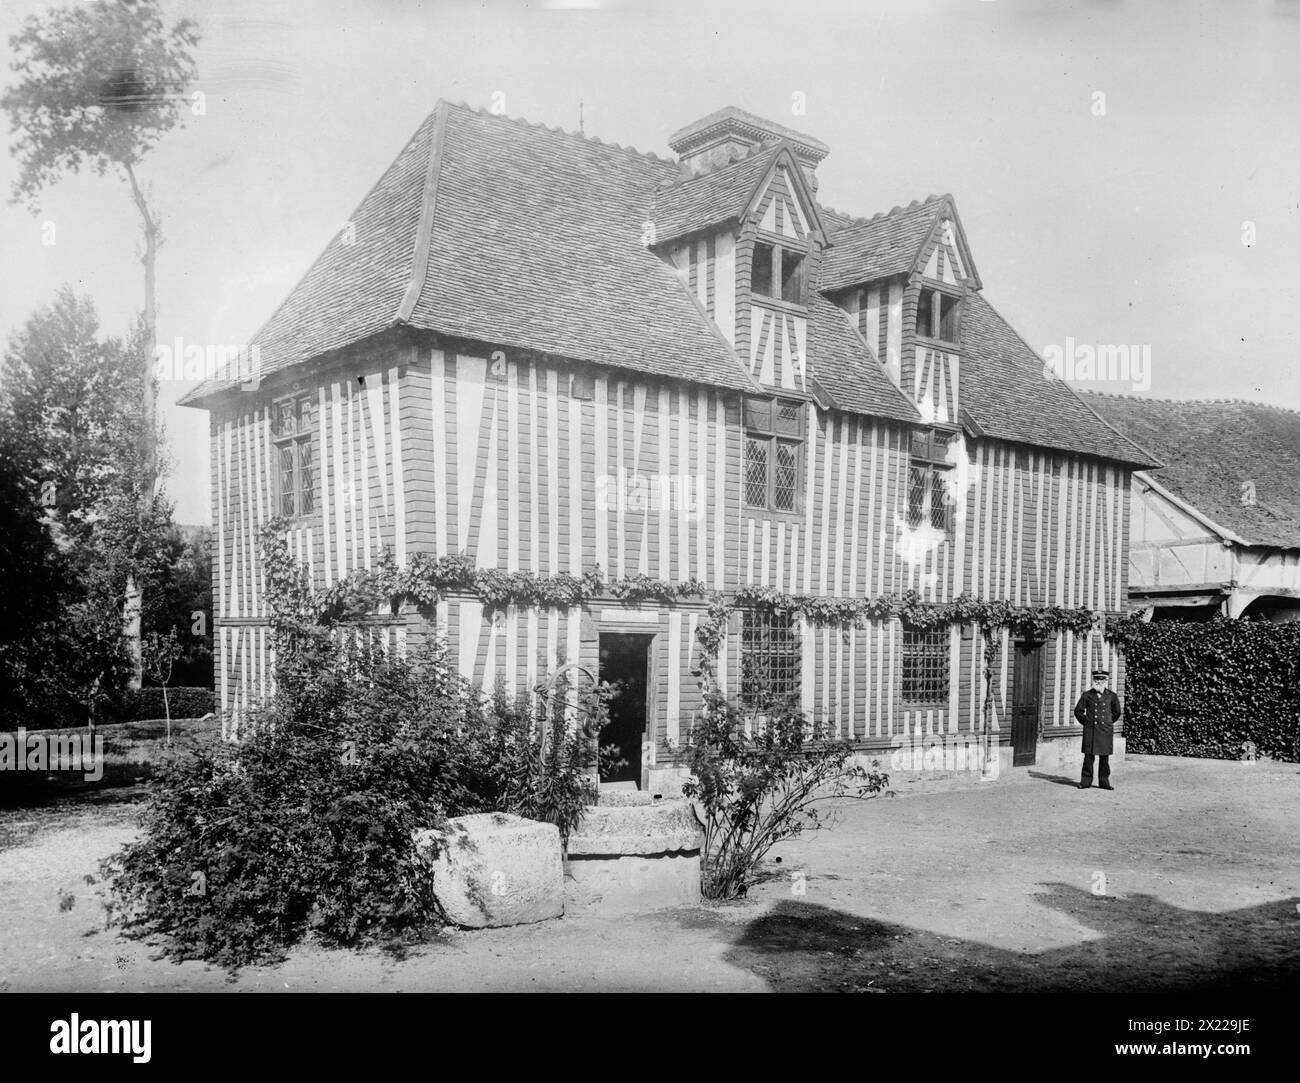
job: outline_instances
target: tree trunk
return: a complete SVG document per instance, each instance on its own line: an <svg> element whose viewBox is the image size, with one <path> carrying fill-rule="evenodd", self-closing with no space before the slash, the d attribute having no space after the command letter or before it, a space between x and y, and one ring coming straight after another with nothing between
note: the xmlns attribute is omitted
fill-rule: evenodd
<svg viewBox="0 0 1300 1083"><path fill-rule="evenodd" d="M139 690L142 684L143 664L141 616L142 610L142 591L134 575L128 574L124 595L123 622L123 633L132 667L127 686L132 690Z"/></svg>
<svg viewBox="0 0 1300 1083"><path fill-rule="evenodd" d="M983 722L984 758L980 775L987 775L990 757L997 748L992 744L991 721L991 712L993 704L993 686L994 672L1000 653L1000 631L997 631L998 639L993 639L993 633L982 629L980 633L984 638L985 645L984 686L984 701L982 707Z"/></svg>
<svg viewBox="0 0 1300 1083"><path fill-rule="evenodd" d="M123 164L131 186L133 199L142 217L145 237L145 253L142 260L145 272L144 341L140 362L142 366L142 392L139 503L142 530L151 513L156 482L156 390L154 372L156 348L156 259L158 244L158 228L129 163ZM129 687L138 691L142 683L143 662L141 640L142 588L134 575L129 575L125 591L124 610L124 634L132 667Z"/></svg>

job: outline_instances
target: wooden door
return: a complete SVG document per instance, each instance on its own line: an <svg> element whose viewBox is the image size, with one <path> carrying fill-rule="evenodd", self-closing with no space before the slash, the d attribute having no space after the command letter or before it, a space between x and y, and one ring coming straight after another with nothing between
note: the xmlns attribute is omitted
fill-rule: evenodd
<svg viewBox="0 0 1300 1083"><path fill-rule="evenodd" d="M1011 705L1013 766L1033 765L1036 761L1036 751L1039 732L1042 695L1043 644L1038 642L1017 642L1014 647L1013 683Z"/></svg>

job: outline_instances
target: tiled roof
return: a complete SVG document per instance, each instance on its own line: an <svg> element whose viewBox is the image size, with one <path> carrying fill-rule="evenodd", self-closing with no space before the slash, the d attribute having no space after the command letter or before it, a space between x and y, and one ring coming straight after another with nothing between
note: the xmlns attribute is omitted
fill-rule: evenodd
<svg viewBox="0 0 1300 1083"><path fill-rule="evenodd" d="M720 169L683 180L656 192L651 217L655 227L655 242L662 244L695 231L720 224L743 214L752 195L781 149L778 145L754 153Z"/></svg>
<svg viewBox="0 0 1300 1083"><path fill-rule="evenodd" d="M934 195L867 220L854 219L826 208L821 208L836 227L829 238L831 246L824 257L819 287L824 291L832 291L911 270L921 246L931 231L949 196Z"/></svg>
<svg viewBox="0 0 1300 1083"><path fill-rule="evenodd" d="M891 381L848 315L835 304L814 293L809 309L808 332L808 353L813 365L815 379L831 397L835 406L845 410L915 422L920 420L919 410Z"/></svg>
<svg viewBox="0 0 1300 1083"><path fill-rule="evenodd" d="M959 393L962 407L983 433L991 437L1117 460L1139 467L1159 466L1159 461L1143 447L1123 435L1096 414L1079 394L1055 375L981 294L972 292L962 309L962 356Z"/></svg>
<svg viewBox="0 0 1300 1083"><path fill-rule="evenodd" d="M653 188L677 170L675 164L565 133L455 106L450 111L436 198L427 276L409 321L419 328L736 389L753 387L742 365L697 307L677 273L641 243L643 224L650 217Z"/></svg>
<svg viewBox="0 0 1300 1083"><path fill-rule="evenodd" d="M705 177L682 181L677 163L589 138L441 102L350 217L352 229L334 238L254 339L265 376L398 326L735 390L758 386L674 269L644 245L643 224L655 220L657 240L737 214L783 146L768 147ZM808 357L819 383L839 408L910 421L920 415L890 380L851 322L818 292L911 268L926 235L951 198L934 196L865 221L821 208L831 241L809 304ZM963 320L962 402L967 415L989 436L1152 466L1155 458L1107 426L1065 383L1044 378L1042 362L978 293L972 293ZM209 380L180 401L197 406L234 383Z"/></svg>
<svg viewBox="0 0 1300 1083"><path fill-rule="evenodd" d="M254 339L259 348L264 376L403 321L421 329L734 389L754 387L735 354L698 308L676 272L641 244L642 225L650 215L654 189L677 174L676 164L595 140L441 102L352 216L356 241L348 246L337 236ZM209 381L181 399L192 404L230 383ZM445 113L445 131L435 140L439 112ZM427 242L420 235L423 216L428 226Z"/></svg>
<svg viewBox="0 0 1300 1083"><path fill-rule="evenodd" d="M411 276L411 261L420 215L433 119L430 115L347 220L353 229L332 236L327 246L249 344L259 347L261 374L269 374L316 355L348 345L391 326ZM232 380L210 379L180 398L182 404L191 404L212 392L233 386Z"/></svg>
<svg viewBox="0 0 1300 1083"><path fill-rule="evenodd" d="M1300 413L1260 403L1240 401L1174 401L1089 393L1086 400L1109 422L1160 457L1165 463L1151 478L1212 521L1250 544L1300 548Z"/></svg>

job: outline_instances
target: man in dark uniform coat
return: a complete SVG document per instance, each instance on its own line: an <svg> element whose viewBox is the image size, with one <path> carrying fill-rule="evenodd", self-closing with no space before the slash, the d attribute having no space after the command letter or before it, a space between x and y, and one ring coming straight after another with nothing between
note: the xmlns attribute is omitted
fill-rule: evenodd
<svg viewBox="0 0 1300 1083"><path fill-rule="evenodd" d="M1101 669L1092 671L1093 686L1081 696L1074 710L1074 716L1083 725L1082 749L1084 756L1080 788L1088 788L1092 786L1094 756L1100 757L1099 787L1111 791L1109 758L1113 751L1114 724L1121 718L1121 705L1118 696L1108 688L1109 672Z"/></svg>

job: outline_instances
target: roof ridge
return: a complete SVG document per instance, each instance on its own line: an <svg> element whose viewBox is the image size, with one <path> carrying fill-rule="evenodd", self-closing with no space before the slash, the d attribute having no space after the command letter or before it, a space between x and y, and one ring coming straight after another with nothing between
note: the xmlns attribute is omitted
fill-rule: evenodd
<svg viewBox="0 0 1300 1083"><path fill-rule="evenodd" d="M1129 400L1164 405L1244 405L1293 414L1300 414L1300 408L1290 407L1270 402L1233 397L1213 398L1206 397L1181 399L1133 395L1116 392L1108 392L1079 388L1080 393L1104 398Z"/></svg>
<svg viewBox="0 0 1300 1083"><path fill-rule="evenodd" d="M722 167L705 172L682 176L662 182L655 190L656 194L682 189L691 183L715 177L726 170L747 163L763 154L778 151L786 140L780 143L752 145L746 149L744 154L730 160Z"/></svg>
<svg viewBox="0 0 1300 1083"><path fill-rule="evenodd" d="M430 136L430 146L421 196L421 207L411 264L411 277L393 322L407 323L422 294L427 274L431 239L442 167L442 156L445 140L449 109L446 103L440 101L435 107L433 129Z"/></svg>
<svg viewBox="0 0 1300 1083"><path fill-rule="evenodd" d="M572 139L614 150L667 165L677 165L673 158L664 158L652 151L641 151L634 147L605 141L594 135L589 135L584 132L573 132L558 126L550 126L538 121L531 121L523 117L514 117L501 113L496 113L487 108L472 106L463 100L455 102L447 102L450 106L463 109L473 114L496 120L505 121L517 126L546 131L566 136Z"/></svg>
<svg viewBox="0 0 1300 1083"><path fill-rule="evenodd" d="M867 225L894 215L922 207L934 202L952 199L951 193L935 194L931 193L923 199L915 199L905 206L896 205L888 211L880 211L868 218L836 210L828 204L821 205L833 214L848 220L855 225Z"/></svg>

